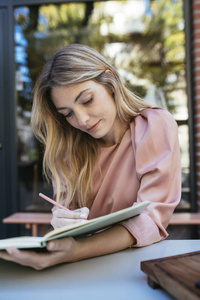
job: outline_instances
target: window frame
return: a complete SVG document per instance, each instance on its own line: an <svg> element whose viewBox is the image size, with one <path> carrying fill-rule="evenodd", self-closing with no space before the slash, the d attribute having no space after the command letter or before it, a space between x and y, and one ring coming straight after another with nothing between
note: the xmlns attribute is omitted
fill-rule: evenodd
<svg viewBox="0 0 200 300"><path fill-rule="evenodd" d="M0 218L2 219L8 215L18 210L17 205L17 161L16 152L12 149L16 149L17 141L16 143L15 102L15 94L14 87L15 85L14 70L15 63L14 58L14 28L13 9L19 6L27 5L58 4L72 2L72 0L61 1L59 0L0 0L0 9L4 9L8 17L3 19L2 23L6 34L0 35L0 43L5 46L0 47L0 56L5 57L2 63L3 65L4 74L0 76L0 85L6 82L6 88L2 91L3 111L4 118L0 121L1 122L0 126L6 129L0 137L0 141L4 145L0 153L0 165L2 165L4 169L0 174L0 187L1 191L4 191L2 195L2 205L3 209L0 210ZM194 135L195 131L194 124L194 98L192 86L193 86L193 77L192 36L192 1L183 0L183 4L185 24L185 37L186 41L185 45L186 53L186 75L189 117L188 121L189 131L189 144L190 166L190 197L191 211L193 212L197 211L196 188L195 147ZM7 227L3 225L1 230L0 230L2 238L8 234ZM73 2L90 2L90 0L73 0ZM9 235L11 232L16 235L16 228L9 231ZM3 159L7 160L2 164Z"/></svg>

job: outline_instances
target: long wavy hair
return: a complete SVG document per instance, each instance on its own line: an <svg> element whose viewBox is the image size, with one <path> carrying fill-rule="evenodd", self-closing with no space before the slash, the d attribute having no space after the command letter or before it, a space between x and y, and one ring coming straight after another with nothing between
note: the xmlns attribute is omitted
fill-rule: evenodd
<svg viewBox="0 0 200 300"><path fill-rule="evenodd" d="M72 207L80 207L84 206L91 207L93 199L92 196L92 176L94 165L97 160L98 154L98 147L95 139L86 133L72 127L66 120L63 115L58 113L51 99L51 90L56 87L66 85L81 83L88 80L92 80L104 86L114 97L118 116L123 123L129 124L133 118L137 115L141 109L148 107L142 100L127 89L115 68L106 61L103 56L93 49L87 46L79 44L73 44L64 47L54 53L52 57L46 63L35 85L31 121L33 131L35 135L44 145L43 172L49 182L53 180L56 192L56 199L58 202L65 199L65 205ZM104 72L108 70L112 72Z"/></svg>

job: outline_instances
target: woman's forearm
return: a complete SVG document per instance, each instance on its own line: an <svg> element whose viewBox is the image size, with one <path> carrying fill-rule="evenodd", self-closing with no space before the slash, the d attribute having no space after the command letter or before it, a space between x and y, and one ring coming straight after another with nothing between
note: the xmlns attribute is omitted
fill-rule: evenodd
<svg viewBox="0 0 200 300"><path fill-rule="evenodd" d="M38 253L34 251L26 250L21 250L13 248L7 248L6 251L0 251L0 258L11 261L15 262L22 265L31 267L37 270L39 270L62 263L77 261L88 258L102 255L116 252L127 248L135 243L135 239L129 232L126 228L120 225L116 225L116 226L85 238L81 238L76 240L70 237L60 239L56 239L51 241L47 243L47 252Z"/></svg>
<svg viewBox="0 0 200 300"><path fill-rule="evenodd" d="M136 242L134 238L129 232L126 228L120 225L116 225L116 226L85 238L78 239L75 246L72 261L76 261L88 258L107 254L116 252L127 248L134 244Z"/></svg>

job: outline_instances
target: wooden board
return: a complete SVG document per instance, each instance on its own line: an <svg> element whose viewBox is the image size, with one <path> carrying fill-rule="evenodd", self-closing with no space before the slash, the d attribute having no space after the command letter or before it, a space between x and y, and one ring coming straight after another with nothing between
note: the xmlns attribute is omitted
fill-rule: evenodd
<svg viewBox="0 0 200 300"><path fill-rule="evenodd" d="M179 212L181 213L173 213L171 218L170 221L169 225L200 225L200 212L194 213L185 213Z"/></svg>
<svg viewBox="0 0 200 300"><path fill-rule="evenodd" d="M10 223L17 224L50 224L52 216L52 214L50 213L31 213L21 212L19 213L15 213L7 217L2 220L3 223L12 224Z"/></svg>
<svg viewBox="0 0 200 300"><path fill-rule="evenodd" d="M181 255L179 255L141 262L141 270L148 275L148 284L153 288L158 288L160 287L164 289L176 299L185 300L200 300L200 251L197 252L193 252Z"/></svg>

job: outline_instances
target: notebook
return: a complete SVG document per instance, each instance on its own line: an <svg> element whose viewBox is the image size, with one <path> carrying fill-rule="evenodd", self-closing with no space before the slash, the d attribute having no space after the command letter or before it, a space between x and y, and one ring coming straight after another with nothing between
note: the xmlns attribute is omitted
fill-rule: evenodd
<svg viewBox="0 0 200 300"><path fill-rule="evenodd" d="M96 232L110 226L128 219L138 215L150 204L149 200L144 202L140 203L113 213L100 217L85 221L84 223L82 222L61 227L62 228L55 229L49 232L43 237L35 237L29 236L17 237L5 239L0 239L0 250L6 249L8 247L13 247L22 249L33 248L44 248L47 242L54 239L62 238L71 236L72 237L76 237L85 236Z"/></svg>

